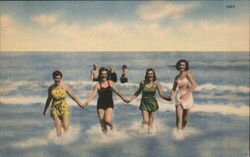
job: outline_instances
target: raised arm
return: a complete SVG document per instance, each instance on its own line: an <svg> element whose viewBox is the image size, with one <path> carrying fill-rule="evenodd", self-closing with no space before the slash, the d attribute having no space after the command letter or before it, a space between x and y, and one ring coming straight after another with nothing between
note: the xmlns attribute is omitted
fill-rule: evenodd
<svg viewBox="0 0 250 157"><path fill-rule="evenodd" d="M80 108L84 108L83 104L80 102L76 96L69 87L65 84L64 83L65 90L66 88L66 92L70 97L70 98L76 102Z"/></svg>
<svg viewBox="0 0 250 157"><path fill-rule="evenodd" d="M48 90L48 95L45 105L43 112L44 117L46 114L47 108L48 108L50 103L52 99L52 97L50 93L52 92L50 92L51 90L51 86Z"/></svg>
<svg viewBox="0 0 250 157"><path fill-rule="evenodd" d="M159 94L162 99L169 101L171 101L171 100L170 96L165 96L162 89L162 86L159 81L156 81L157 89Z"/></svg>
<svg viewBox="0 0 250 157"><path fill-rule="evenodd" d="M86 106L90 103L88 102L91 102L93 98L97 95L98 88L98 84L96 84L93 89L91 93L87 99L85 101L83 105Z"/></svg>
<svg viewBox="0 0 250 157"><path fill-rule="evenodd" d="M141 92L144 86L144 81L141 81L138 89L131 97L129 100L129 102L133 101Z"/></svg>

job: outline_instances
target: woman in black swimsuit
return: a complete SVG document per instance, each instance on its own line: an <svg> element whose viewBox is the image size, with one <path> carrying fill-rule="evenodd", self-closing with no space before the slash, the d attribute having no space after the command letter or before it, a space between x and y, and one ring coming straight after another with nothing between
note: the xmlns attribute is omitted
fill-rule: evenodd
<svg viewBox="0 0 250 157"><path fill-rule="evenodd" d="M108 78L107 75L108 71L105 67L101 67L99 71L99 83L96 84L92 92L85 102L83 106L87 106L90 101L98 94L97 108L97 112L101 127L103 133L106 133L107 131L107 126L109 126L111 130L114 128L113 119L113 110L114 106L113 97L113 92L117 94L124 102L128 102L128 100L122 96L118 90L116 88L115 90L114 84L113 82L107 79Z"/></svg>

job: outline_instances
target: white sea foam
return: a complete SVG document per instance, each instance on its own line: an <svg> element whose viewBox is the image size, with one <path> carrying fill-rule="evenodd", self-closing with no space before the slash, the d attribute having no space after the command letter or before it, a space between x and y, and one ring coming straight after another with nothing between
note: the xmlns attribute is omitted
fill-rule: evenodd
<svg viewBox="0 0 250 157"><path fill-rule="evenodd" d="M213 113L217 113L225 115L250 116L249 115L249 107L244 104L223 104L218 103L214 104L195 104L195 108L192 108L192 112L200 112ZM46 100L46 98L45 97L37 96L22 96L18 95L20 96L4 97L0 97L0 103L10 105L28 105L35 104L44 105ZM171 102L163 101L159 100L159 107L160 105L159 111L175 111L175 106L173 101ZM137 108L139 103L140 105L140 98L136 98L130 105L137 106ZM128 105L119 99L115 99L116 105ZM73 100L69 99L68 98L69 106L77 106L75 102ZM96 104L96 99L89 104L89 106L95 106Z"/></svg>
<svg viewBox="0 0 250 157"><path fill-rule="evenodd" d="M3 93L8 93L12 91L14 91L20 88L28 89L32 89L36 90L40 88L41 89L46 89L54 82L49 81L47 82L27 81L17 81L15 82L5 82L0 88L0 92ZM200 84L195 90L199 92L200 91L227 91L235 93L239 92L247 94L249 93L249 87L245 86L239 86L223 85L219 85L208 83L206 84ZM66 80L68 81L63 81L70 86L75 89L80 89L84 88L85 89L87 87L92 89L96 83L96 82L78 80L76 81ZM128 83L122 84L118 82L116 84L119 89L138 88L138 83ZM161 82L163 89L171 90L173 85L172 83L167 83Z"/></svg>
<svg viewBox="0 0 250 157"><path fill-rule="evenodd" d="M61 137L57 137L56 132L56 130L54 129L49 132L48 136L49 142L50 142L60 145L67 145L71 143L77 141L75 140L79 139L80 135L81 127L77 125L73 126L71 126L67 132L62 131L62 133Z"/></svg>
<svg viewBox="0 0 250 157"><path fill-rule="evenodd" d="M44 138L36 137L38 138L30 138L26 140L18 142L16 142L12 145L13 147L26 148L38 146L46 145L48 144L48 140Z"/></svg>
<svg viewBox="0 0 250 157"><path fill-rule="evenodd" d="M80 133L81 127L77 125L69 128L68 132L66 132L66 133L62 131L62 133L61 137L57 137L55 128L54 130L53 128L52 130L48 132L47 137L48 138L37 137L33 137L26 140L21 141L13 143L12 146L15 147L24 148L28 148L33 147L46 145L49 143L53 143L59 145L67 145L72 143L76 141L80 137Z"/></svg>
<svg viewBox="0 0 250 157"><path fill-rule="evenodd" d="M203 84L198 86L197 89L194 89L199 92L200 91L216 91L214 90L221 91L230 91L235 93L236 92L241 92L247 94L249 93L249 87L242 86L238 86L222 85L218 85L207 83L209 84Z"/></svg>
<svg viewBox="0 0 250 157"><path fill-rule="evenodd" d="M0 99L0 103L10 105L23 105L40 104L45 103L46 99L45 97L39 96L28 96L20 95L16 95L14 96L7 96L5 97L1 96Z"/></svg>
<svg viewBox="0 0 250 157"><path fill-rule="evenodd" d="M172 136L175 140L183 140L187 137L200 135L204 133L203 132L197 129L191 127L187 127L187 128L184 129L186 130L179 130L178 132L176 128L172 128L171 130Z"/></svg>

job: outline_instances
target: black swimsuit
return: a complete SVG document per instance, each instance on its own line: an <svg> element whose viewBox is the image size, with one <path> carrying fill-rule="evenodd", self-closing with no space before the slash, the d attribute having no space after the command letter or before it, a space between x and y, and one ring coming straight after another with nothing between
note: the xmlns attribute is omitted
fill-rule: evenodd
<svg viewBox="0 0 250 157"><path fill-rule="evenodd" d="M98 92L99 95L97 103L97 109L101 109L114 108L114 104L112 94L113 96L113 90L110 85L108 81L108 87L106 88L102 88L101 83L100 84L100 90Z"/></svg>

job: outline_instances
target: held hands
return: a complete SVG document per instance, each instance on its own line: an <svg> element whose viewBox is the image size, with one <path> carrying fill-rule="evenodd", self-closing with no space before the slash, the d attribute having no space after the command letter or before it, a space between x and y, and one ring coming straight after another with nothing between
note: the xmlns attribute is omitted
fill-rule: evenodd
<svg viewBox="0 0 250 157"><path fill-rule="evenodd" d="M85 109L86 107L85 103L81 103L81 102L78 104L80 108Z"/></svg>
<svg viewBox="0 0 250 157"><path fill-rule="evenodd" d="M168 101L172 101L172 100L171 96L168 96L164 98L166 99L164 100Z"/></svg>
<svg viewBox="0 0 250 157"><path fill-rule="evenodd" d="M81 108L84 109L87 107L88 103L87 102L83 102L85 103L81 104Z"/></svg>
<svg viewBox="0 0 250 157"><path fill-rule="evenodd" d="M127 98L123 97L123 101L127 103L130 103L132 101Z"/></svg>

